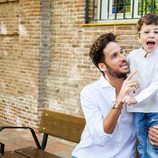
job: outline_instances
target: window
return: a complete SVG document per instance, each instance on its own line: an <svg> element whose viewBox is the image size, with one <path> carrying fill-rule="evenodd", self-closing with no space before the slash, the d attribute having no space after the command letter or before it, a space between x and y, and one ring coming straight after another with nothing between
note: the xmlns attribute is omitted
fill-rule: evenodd
<svg viewBox="0 0 158 158"><path fill-rule="evenodd" d="M141 17L141 16L150 12L157 13L158 13L158 0L86 0L86 22L95 21L114 20L120 20L133 19L137 19Z"/></svg>

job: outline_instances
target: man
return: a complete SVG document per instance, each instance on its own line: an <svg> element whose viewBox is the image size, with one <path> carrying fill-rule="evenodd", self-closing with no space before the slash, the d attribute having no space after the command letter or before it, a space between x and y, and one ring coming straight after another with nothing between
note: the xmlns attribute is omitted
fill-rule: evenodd
<svg viewBox="0 0 158 158"><path fill-rule="evenodd" d="M132 79L135 74L135 72L126 77L129 72L129 67L127 62L122 54L122 50L119 44L117 43L116 38L113 33L108 33L100 36L94 43L91 48L90 52L90 56L92 60L96 67L101 71L102 75L99 80L87 86L82 90L81 95L81 103L84 114L86 121L86 125L81 137L81 141L73 151L72 153L72 157L77 158L135 158L135 142L136 138L134 125L133 122L133 117L132 113L127 113L126 106L123 106L122 99L132 91L135 91L138 87L138 82ZM158 130L154 127L149 130L149 135L150 142L155 143L155 145L158 145Z"/></svg>

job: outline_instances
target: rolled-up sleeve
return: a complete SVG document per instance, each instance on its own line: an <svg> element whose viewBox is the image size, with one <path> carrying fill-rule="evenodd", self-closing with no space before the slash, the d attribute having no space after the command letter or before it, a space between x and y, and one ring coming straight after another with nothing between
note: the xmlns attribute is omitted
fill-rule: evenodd
<svg viewBox="0 0 158 158"><path fill-rule="evenodd" d="M81 92L81 104L82 108L86 121L86 127L88 131L89 135L91 138L94 144L100 145L104 145L112 136L112 134L108 134L104 132L103 123L104 117L100 108L98 104L97 99L99 99L100 96L96 94L96 90L91 87L85 87ZM106 100L105 103L106 105Z"/></svg>

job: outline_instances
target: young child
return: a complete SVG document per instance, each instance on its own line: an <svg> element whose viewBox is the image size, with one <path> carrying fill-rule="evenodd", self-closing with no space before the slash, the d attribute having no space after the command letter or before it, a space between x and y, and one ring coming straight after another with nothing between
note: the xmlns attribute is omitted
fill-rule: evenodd
<svg viewBox="0 0 158 158"><path fill-rule="evenodd" d="M149 13L141 18L138 22L138 34L140 41L142 45L142 48L131 51L127 57L128 60L130 65L130 70L131 72L136 71L138 71L136 76L140 84L139 89L135 92L132 94L130 94L123 99L123 103L124 102L132 106L128 106L128 111L130 112L134 112L134 115L137 135L139 143L138 146L139 158L158 158L158 147L154 146L154 144L148 141L148 129L153 126L157 124L158 124L158 68L158 15L156 14Z"/></svg>

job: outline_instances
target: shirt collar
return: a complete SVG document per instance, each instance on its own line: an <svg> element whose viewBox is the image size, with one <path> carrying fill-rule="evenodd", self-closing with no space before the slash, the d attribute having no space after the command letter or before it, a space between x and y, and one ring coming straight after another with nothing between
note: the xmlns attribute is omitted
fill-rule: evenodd
<svg viewBox="0 0 158 158"><path fill-rule="evenodd" d="M149 56L153 56L151 55L158 53L158 47L152 52L147 54L147 58ZM142 47L141 49L145 56L146 52Z"/></svg>

